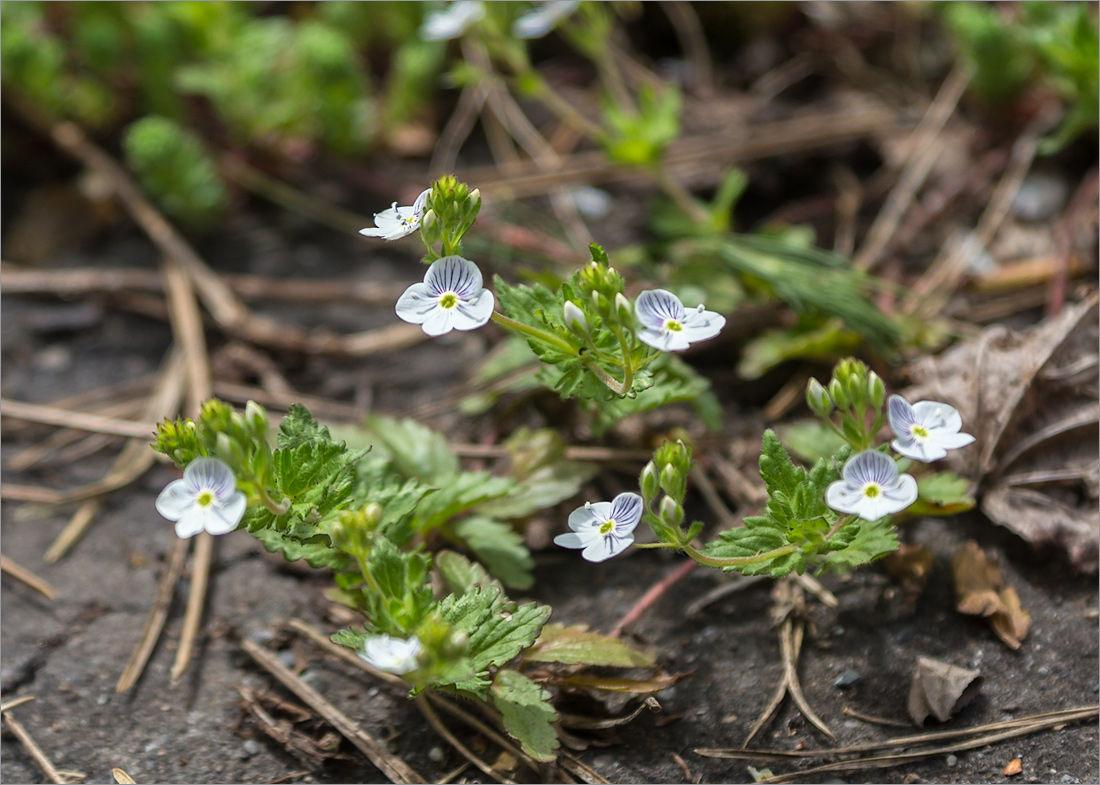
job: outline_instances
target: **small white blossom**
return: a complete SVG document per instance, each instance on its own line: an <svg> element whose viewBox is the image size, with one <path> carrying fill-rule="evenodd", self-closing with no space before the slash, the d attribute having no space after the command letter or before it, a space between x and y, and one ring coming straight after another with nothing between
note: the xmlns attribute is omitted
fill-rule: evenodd
<svg viewBox="0 0 1100 785"><path fill-rule="evenodd" d="M637 298L635 310L641 329L637 337L647 344L663 351L681 351L688 348L691 343L706 340L717 336L726 323L725 317L717 313L705 310L701 304L694 310L686 309L678 297L664 289L643 291Z"/></svg>
<svg viewBox="0 0 1100 785"><path fill-rule="evenodd" d="M931 462L944 458L948 450L964 447L975 441L975 436L960 432L962 425L961 416L955 408L943 403L924 401L911 405L902 396L894 395L888 401L889 423L897 438L890 444L898 453L908 458L923 462Z"/></svg>
<svg viewBox="0 0 1100 785"><path fill-rule="evenodd" d="M571 15L579 5L579 0L549 0L533 10L517 18L513 25L512 32L516 37L526 39L535 39L543 37L553 30L561 20Z"/></svg>
<svg viewBox="0 0 1100 785"><path fill-rule="evenodd" d="M235 477L228 465L216 458L197 458L186 467L183 478L169 483L156 499L155 505L158 512L167 519L176 523L175 530L179 538L189 538L205 530L213 535L224 534L236 529L246 509L246 496L237 490Z"/></svg>
<svg viewBox="0 0 1100 785"><path fill-rule="evenodd" d="M447 8L429 13L420 28L419 33L422 40L448 40L460 37L472 24L480 20L485 15L485 8L484 3L477 0L460 0L450 3Z"/></svg>
<svg viewBox="0 0 1100 785"><path fill-rule="evenodd" d="M442 335L454 330L471 330L483 326L491 317L495 303L494 294L482 286L482 274L474 263L459 256L448 256L433 262L426 273L424 282L410 286L398 300L396 310L398 317L407 322L422 325L425 332L432 337Z"/></svg>
<svg viewBox="0 0 1100 785"><path fill-rule="evenodd" d="M568 524L572 532L555 537L554 543L565 548L582 549L582 558L592 562L601 562L619 554L634 542L633 532L641 519L643 511L643 501L639 495L632 493L618 494L611 502L587 503L569 515Z"/></svg>
<svg viewBox="0 0 1100 785"><path fill-rule="evenodd" d="M905 509L917 499L918 491L915 479L907 474L900 474L894 460L881 452L867 450L852 456L842 470L843 479L831 483L826 492L826 502L829 507L840 512L854 514L867 521L873 521Z"/></svg>
<svg viewBox="0 0 1100 785"><path fill-rule="evenodd" d="M406 640L394 638L387 634L383 634L365 639L363 651L358 653L361 658L381 671L402 675L414 670L418 667L417 659L422 647L417 637L413 636Z"/></svg>
<svg viewBox="0 0 1100 785"><path fill-rule="evenodd" d="M359 229L360 234L370 237L380 237L385 240L390 241L400 239L415 232L419 229L426 201L432 189L426 189L417 198L412 206L399 206L395 201L390 208L374 215L376 227Z"/></svg>

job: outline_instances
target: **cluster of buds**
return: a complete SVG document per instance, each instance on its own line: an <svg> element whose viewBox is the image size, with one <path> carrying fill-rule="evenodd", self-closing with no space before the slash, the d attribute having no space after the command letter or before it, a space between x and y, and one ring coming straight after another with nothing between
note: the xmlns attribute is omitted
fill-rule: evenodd
<svg viewBox="0 0 1100 785"><path fill-rule="evenodd" d="M849 358L838 362L827 388L813 378L808 384L806 396L808 408L829 424L856 450L862 450L870 447L875 436L885 421L883 410L885 399L885 386L881 378L860 361ZM874 413L873 423L868 427L866 417L868 410Z"/></svg>
<svg viewBox="0 0 1100 785"><path fill-rule="evenodd" d="M696 521L686 532L682 529L685 514L683 506L687 488L687 482L693 466L691 448L682 441L662 443L641 473L639 483L646 509L649 513L648 520L659 541L677 546L691 542L703 526Z"/></svg>

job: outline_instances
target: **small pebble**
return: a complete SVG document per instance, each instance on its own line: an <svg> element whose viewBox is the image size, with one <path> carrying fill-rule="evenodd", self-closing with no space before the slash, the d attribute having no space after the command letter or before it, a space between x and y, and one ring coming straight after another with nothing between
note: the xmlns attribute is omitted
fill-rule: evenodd
<svg viewBox="0 0 1100 785"><path fill-rule="evenodd" d="M96 699L96 703L101 706L106 704L110 702L111 698L109 694L102 694Z"/></svg>
<svg viewBox="0 0 1100 785"><path fill-rule="evenodd" d="M1037 669L1038 676L1039 675L1045 676L1049 674L1049 667L1045 666L1042 666Z"/></svg>
<svg viewBox="0 0 1100 785"><path fill-rule="evenodd" d="M242 748L249 756L253 756L261 752L262 748L259 742L254 739L248 739L243 742Z"/></svg>
<svg viewBox="0 0 1100 785"><path fill-rule="evenodd" d="M955 767L958 762L958 757L952 754L946 757L946 765L949 767Z"/></svg>
<svg viewBox="0 0 1100 785"><path fill-rule="evenodd" d="M445 754L441 747L435 746L428 751L428 756L431 761L435 763L441 763L445 758Z"/></svg>
<svg viewBox="0 0 1100 785"><path fill-rule="evenodd" d="M862 677L858 672L850 669L846 669L834 681L835 686L842 688L847 688L852 686L861 681Z"/></svg>
<svg viewBox="0 0 1100 785"><path fill-rule="evenodd" d="M1044 172L1032 172L1023 181L1011 206L1012 213L1021 220L1033 222L1052 218L1065 204L1068 194L1068 187L1064 179Z"/></svg>
<svg viewBox="0 0 1100 785"><path fill-rule="evenodd" d="M1076 782L1076 778L1069 774L1063 774L1061 778L1061 782L1065 783L1069 783Z"/></svg>

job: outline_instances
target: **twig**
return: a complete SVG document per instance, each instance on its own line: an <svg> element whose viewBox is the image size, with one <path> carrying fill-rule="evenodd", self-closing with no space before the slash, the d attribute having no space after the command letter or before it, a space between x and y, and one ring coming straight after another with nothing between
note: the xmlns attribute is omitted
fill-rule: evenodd
<svg viewBox="0 0 1100 785"><path fill-rule="evenodd" d="M648 461L652 456L651 452L643 449L578 446L566 446L565 457L571 460L586 462L637 462ZM450 443L451 450L455 455L468 458L498 458L510 456L506 447L499 445L489 445L465 443Z"/></svg>
<svg viewBox="0 0 1100 785"><path fill-rule="evenodd" d="M65 785L66 781L60 773L22 725L7 711L3 711L2 716L12 733L16 736L44 773L48 781L57 785Z"/></svg>
<svg viewBox="0 0 1100 785"><path fill-rule="evenodd" d="M45 504L58 504L64 502L65 498L63 493L54 489L24 484L10 483L0 483L0 498L11 501L18 501Z"/></svg>
<svg viewBox="0 0 1100 785"><path fill-rule="evenodd" d="M580 778L589 785L610 785L610 781L605 778L589 766L571 754L563 751L559 755L560 766Z"/></svg>
<svg viewBox="0 0 1100 785"><path fill-rule="evenodd" d="M845 706L842 711L846 716L850 716L868 723L883 726L908 728L912 725L904 721L878 717L860 712Z"/></svg>
<svg viewBox="0 0 1100 785"><path fill-rule="evenodd" d="M453 171L459 151L473 129L486 99L486 89L479 82L464 87L446 125L439 135L428 171L433 176Z"/></svg>
<svg viewBox="0 0 1100 785"><path fill-rule="evenodd" d="M832 741L836 741L835 735L818 715L813 711L803 693L797 671L798 659L803 639L804 623L789 616L780 632L781 649L788 691L797 706L809 722Z"/></svg>
<svg viewBox="0 0 1100 785"><path fill-rule="evenodd" d="M252 641L244 640L241 647L260 665L350 741L392 782L406 784L428 782L403 761L388 751L382 743L366 732L287 668L269 651Z"/></svg>
<svg viewBox="0 0 1100 785"><path fill-rule="evenodd" d="M57 594L50 584L27 569L5 556L0 555L0 572L1 572L33 589L49 599L54 600Z"/></svg>
<svg viewBox="0 0 1100 785"><path fill-rule="evenodd" d="M154 422L171 415L178 410L183 388L183 355L174 349L169 352L162 368L160 379L153 393L140 415L143 420ZM90 500L82 504L42 557L49 564L61 559L84 533L93 520L101 505L100 500ZM149 446L149 434L140 439L129 441L117 457L107 477L137 479L155 463L155 454Z"/></svg>
<svg viewBox="0 0 1100 785"><path fill-rule="evenodd" d="M708 606L730 595L747 589L770 578L765 575L756 575L754 576L736 576L706 592L688 605L684 610L684 618L692 618L697 616Z"/></svg>
<svg viewBox="0 0 1100 785"><path fill-rule="evenodd" d="M440 719L433 709L430 703L421 695L416 700L417 706L434 730L448 742L462 756L489 777L505 785L515 785L515 781L496 770L472 752L456 738Z"/></svg>
<svg viewBox="0 0 1100 785"><path fill-rule="evenodd" d="M879 262L902 218L940 153L937 141L947 121L951 116L970 80L971 68L957 65L945 80L939 92L910 138L911 153L906 166L867 234L861 247L853 260L857 269L870 270Z"/></svg>
<svg viewBox="0 0 1100 785"><path fill-rule="evenodd" d="M41 441L22 450L5 464L14 472L24 472L49 459L55 459L62 463L84 457L111 443L120 437L103 434L90 434L72 429L60 429ZM126 420L136 420L140 415L141 402L137 400L128 400L110 406L100 407L92 413Z"/></svg>
<svg viewBox="0 0 1100 785"><path fill-rule="evenodd" d="M175 541L169 565L161 577L152 606L148 614L138 643L116 685L116 692L120 693L130 690L139 679L155 647L166 620L176 585L182 572L189 546L189 541L180 539Z"/></svg>
<svg viewBox="0 0 1100 785"><path fill-rule="evenodd" d="M408 683L399 677L395 675L381 671L354 654L345 647L337 645L330 640L320 631L300 619L294 618L288 622L286 626L305 636L325 651L367 672L376 678L394 687L408 689Z"/></svg>
<svg viewBox="0 0 1100 785"><path fill-rule="evenodd" d="M615 626L609 634L610 637L619 637L627 627L633 624L666 593L668 589L685 579L699 564L694 560L686 559L662 579L648 589L643 595L628 611Z"/></svg>
<svg viewBox="0 0 1100 785"><path fill-rule="evenodd" d="M0 713L9 711L17 707L36 700L36 696L30 695L25 695L7 702L0 704Z"/></svg>
<svg viewBox="0 0 1100 785"><path fill-rule="evenodd" d="M72 411L36 404L8 399L0 399L0 415L32 422L63 427L71 429L133 438L150 439L156 430L145 423L128 421L81 412Z"/></svg>

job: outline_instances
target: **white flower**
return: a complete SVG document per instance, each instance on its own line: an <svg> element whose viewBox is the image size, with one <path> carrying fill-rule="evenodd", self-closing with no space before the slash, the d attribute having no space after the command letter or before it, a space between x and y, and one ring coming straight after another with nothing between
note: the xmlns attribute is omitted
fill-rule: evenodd
<svg viewBox="0 0 1100 785"><path fill-rule="evenodd" d="M398 317L407 322L422 325L425 332L431 336L443 335L453 330L472 330L484 325L491 317L495 302L494 295L482 286L482 274L474 263L459 256L448 256L433 262L426 273L424 282L410 286L398 300L396 310Z"/></svg>
<svg viewBox="0 0 1100 785"><path fill-rule="evenodd" d="M687 311L678 297L664 289L643 291L636 300L636 316L642 328L637 336L644 342L662 351L681 351L688 348L691 343L716 337L725 324L725 318L718 313L705 310L702 304L696 310Z"/></svg>
<svg viewBox="0 0 1100 785"><path fill-rule="evenodd" d="M565 301L563 308L563 315L566 326L573 331L579 334L585 334L589 332L589 327L585 316L582 310L572 301Z"/></svg>
<svg viewBox="0 0 1100 785"><path fill-rule="evenodd" d="M582 549L583 558L592 562L601 562L622 552L634 542L633 531L640 521L643 511L643 501L639 495L632 493L622 493L610 502L587 503L569 515L568 524L572 532L555 537L554 543L565 548Z"/></svg>
<svg viewBox="0 0 1100 785"><path fill-rule="evenodd" d="M579 5L579 0L551 0L515 20L512 31L516 37L526 39L534 39L543 37L556 27L559 22L571 14Z"/></svg>
<svg viewBox="0 0 1100 785"><path fill-rule="evenodd" d="M236 529L246 509L246 496L237 490L235 477L228 465L216 458L200 458L191 462L184 471L184 477L168 484L160 494L155 503L157 511L168 520L176 522L175 531L180 538L189 538L205 530L213 535L224 534Z"/></svg>
<svg viewBox="0 0 1100 785"><path fill-rule="evenodd" d="M360 234L370 237L380 237L388 241L397 240L417 231L419 228L426 200L432 189L427 189L419 195L412 206L398 206L397 202L392 203L391 208L374 215L376 227L359 229Z"/></svg>
<svg viewBox="0 0 1100 785"><path fill-rule="evenodd" d="M854 514L867 521L873 521L905 509L917 499L917 484L913 477L907 474L899 474L895 460L884 454L870 449L852 456L842 470L843 479L830 484L826 492L826 502L829 507L841 512Z"/></svg>
<svg viewBox="0 0 1100 785"><path fill-rule="evenodd" d="M392 637L386 633L366 639L364 643L364 651L357 653L361 658L381 671L401 675L414 670L418 667L417 657L421 650L421 644L417 637L413 636L407 640Z"/></svg>
<svg viewBox="0 0 1100 785"><path fill-rule="evenodd" d="M911 405L901 396L895 395L890 398L888 403L889 423L897 438L890 444L898 453L908 458L923 462L930 462L945 458L947 450L964 447L975 441L975 436L960 432L962 425L961 416L955 408L943 403L924 401Z"/></svg>
<svg viewBox="0 0 1100 785"><path fill-rule="evenodd" d="M447 40L459 37L468 29L470 25L481 19L485 13L484 3L477 0L460 0L450 4L447 8L429 13L420 28L419 33L422 40Z"/></svg>

